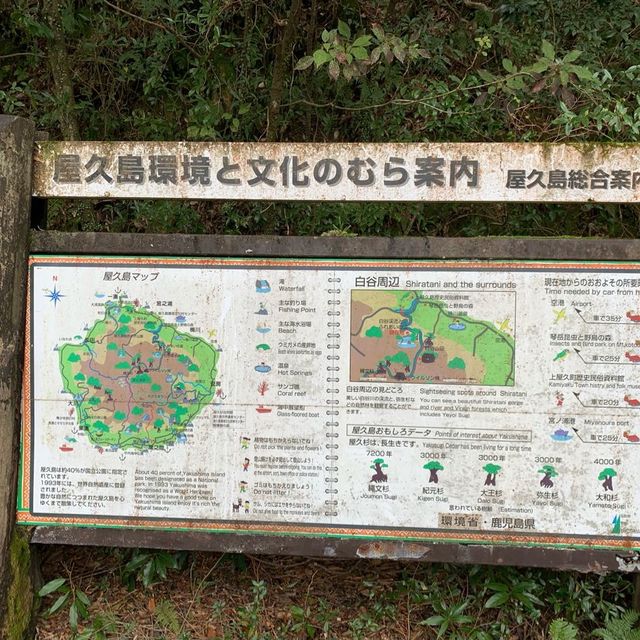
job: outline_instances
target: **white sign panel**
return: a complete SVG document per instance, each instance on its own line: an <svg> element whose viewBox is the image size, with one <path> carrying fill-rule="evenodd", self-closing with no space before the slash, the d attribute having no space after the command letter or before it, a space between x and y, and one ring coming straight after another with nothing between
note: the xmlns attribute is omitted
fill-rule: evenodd
<svg viewBox="0 0 640 640"><path fill-rule="evenodd" d="M640 154L637 145L469 143L410 143L359 144L130 142L43 142L37 144L34 160L34 195L43 197L224 199L323 201L426 201L637 202L640 189Z"/></svg>
<svg viewBox="0 0 640 640"><path fill-rule="evenodd" d="M21 523L122 526L479 542L640 548L637 486L640 463L640 273L635 263L430 262L80 257L32 257L31 266L21 491L18 519Z"/></svg>

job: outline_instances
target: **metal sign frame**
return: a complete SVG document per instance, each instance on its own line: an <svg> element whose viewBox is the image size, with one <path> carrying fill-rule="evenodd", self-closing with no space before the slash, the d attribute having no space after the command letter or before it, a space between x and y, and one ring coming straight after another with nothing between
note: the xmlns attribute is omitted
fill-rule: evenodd
<svg viewBox="0 0 640 640"><path fill-rule="evenodd" d="M414 259L472 259L476 260L517 259L603 261L640 261L640 240L616 240L485 238L321 238L249 236L170 235L31 231L30 251L39 254L114 255L187 255L195 257L302 257L335 258L344 257ZM512 544L492 545L488 543L468 544L379 540L375 541L350 538L298 536L294 535L155 531L150 529L100 529L83 527L39 526L33 530L32 543L102 545L286 554L331 557L357 557L361 558L536 566L599 572L614 571L640 572L640 554L634 551L603 549L576 545L570 549Z"/></svg>

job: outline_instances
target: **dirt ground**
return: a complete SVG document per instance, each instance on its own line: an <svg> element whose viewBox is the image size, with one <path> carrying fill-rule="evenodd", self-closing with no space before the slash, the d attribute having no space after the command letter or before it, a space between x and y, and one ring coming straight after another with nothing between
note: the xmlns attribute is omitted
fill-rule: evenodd
<svg viewBox="0 0 640 640"><path fill-rule="evenodd" d="M552 571L470 567L360 560L320 560L307 558L183 552L176 554L118 549L55 546L41 548L43 583L65 577L63 589L72 588L63 607L53 616L45 613L61 595L61 591L43 597L36 636L39 640L71 638L109 638L185 640L197 639L370 638L385 640L436 638L444 617L451 621L442 637L474 640L546 638L549 621L560 615L574 617L591 613L602 615L629 605L630 583L626 577L583 576ZM88 604L86 620L80 615L77 636L70 627L69 608L74 599L81 599L84 592ZM501 607L487 607L488 599L501 588L509 590ZM592 598L585 606L584 597Z"/></svg>

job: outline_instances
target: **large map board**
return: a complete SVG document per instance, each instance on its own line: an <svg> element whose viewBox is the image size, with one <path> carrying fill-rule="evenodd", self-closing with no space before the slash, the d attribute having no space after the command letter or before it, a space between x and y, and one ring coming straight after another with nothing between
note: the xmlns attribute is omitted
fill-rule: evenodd
<svg viewBox="0 0 640 640"><path fill-rule="evenodd" d="M471 542L640 548L640 520L637 491L640 463L640 338L640 271L635 263L605 263L69 257L31 257L21 472L18 521L25 524L130 527Z"/></svg>

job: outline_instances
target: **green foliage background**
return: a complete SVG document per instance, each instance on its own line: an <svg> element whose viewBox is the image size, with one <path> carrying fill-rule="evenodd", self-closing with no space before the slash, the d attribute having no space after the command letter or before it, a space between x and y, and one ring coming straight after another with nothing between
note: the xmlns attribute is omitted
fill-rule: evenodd
<svg viewBox="0 0 640 640"><path fill-rule="evenodd" d="M0 5L0 111L30 117L54 139L290 141L637 141L640 136L640 6L632 0L513 0L504 2L387 0L135 0L123 4L120 0L5 0ZM595 206L397 204L152 203L103 201L90 204L52 203L50 226L61 229L130 231L309 234L332 231L371 235L564 235L637 237L640 223L636 206Z"/></svg>
<svg viewBox="0 0 640 640"><path fill-rule="evenodd" d="M177 0L0 0L0 112L31 118L54 139L115 140L284 141L551 141L639 142L640 136L640 3L627 0ZM66 230L314 235L318 234L483 236L502 235L637 237L640 231L640 208L635 205L434 204L378 203L157 202L104 200L91 202L50 201L49 227ZM591 629L597 621L614 616L628 600L629 582L619 576L589 580L564 574L548 587L558 596L547 600L555 613ZM480 587L481 597L494 593L478 610L504 607L504 629L538 615L542 585L557 578L505 570L494 579L492 570L464 569L461 580L467 585L476 573L494 581ZM421 625L462 628L467 639L467 603L457 591L439 598L430 593L435 580L429 578L425 597L439 607ZM293 625L321 624L297 606ZM450 575L435 583L451 587ZM411 584L412 595L423 591Z"/></svg>

